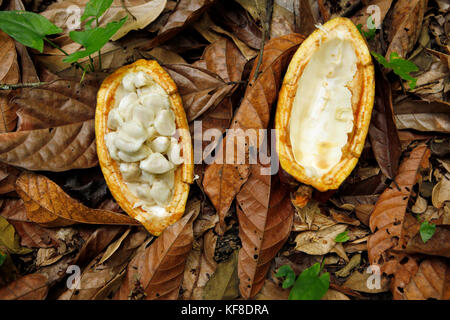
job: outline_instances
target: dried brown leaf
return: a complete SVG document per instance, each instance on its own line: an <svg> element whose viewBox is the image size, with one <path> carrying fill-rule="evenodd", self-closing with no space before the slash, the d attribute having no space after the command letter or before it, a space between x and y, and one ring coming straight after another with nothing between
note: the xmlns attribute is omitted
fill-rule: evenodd
<svg viewBox="0 0 450 320"><path fill-rule="evenodd" d="M216 270L217 264L214 259L214 253L217 241L217 237L211 229L199 240L198 248L194 246L193 250L188 255L184 272L181 298L184 300L199 300L203 299L204 289L207 283Z"/></svg>
<svg viewBox="0 0 450 320"><path fill-rule="evenodd" d="M399 0L392 9L392 20L389 26L388 40L390 43L386 53L386 58L389 59L391 52L395 52L404 59L414 46L417 41L421 31L425 11L427 7L428 0Z"/></svg>
<svg viewBox="0 0 450 320"><path fill-rule="evenodd" d="M396 176L398 169L401 153L401 149L400 140L398 136L397 129L394 120L392 100L391 87L389 82L383 75L379 67L376 68L375 103L372 114L371 123L369 130L369 136L373 152L379 166L384 175L392 180Z"/></svg>
<svg viewBox="0 0 450 320"><path fill-rule="evenodd" d="M32 221L47 226L63 226L77 223L100 224L123 225L140 225L137 221L126 215L104 210L88 208L69 196L55 183L49 179L47 177L29 172L25 172L16 180L17 192L22 198L27 209L27 216Z"/></svg>
<svg viewBox="0 0 450 320"><path fill-rule="evenodd" d="M398 129L412 129L425 132L442 132L446 133L450 132L450 106L447 102L441 101L436 101L428 102L421 100L407 100L395 106L395 118Z"/></svg>
<svg viewBox="0 0 450 320"><path fill-rule="evenodd" d="M408 157L404 159L399 168L399 170L394 182L380 196L370 217L370 228L373 233L369 238L368 243L368 250L369 260L371 264L381 264L386 259L382 259L386 251L397 246L401 240L403 224L406 210L413 186L417 180L417 173L423 161L429 157L430 152L426 145L418 145L411 153Z"/></svg>
<svg viewBox="0 0 450 320"><path fill-rule="evenodd" d="M250 178L237 195L237 212L239 224L239 236L242 243L242 247L239 252L238 271L240 282L240 290L242 297L247 299L252 298L259 292L263 285L272 260L285 243L292 229L294 210L290 200L289 192L279 181L278 175L273 176L261 174L261 166L253 166Z"/></svg>
<svg viewBox="0 0 450 320"><path fill-rule="evenodd" d="M304 38L296 33L271 40L265 46L261 65L259 70L261 71L255 82L248 86L245 94L240 106L233 119L231 129L262 129L267 128L269 121L271 108L277 96L277 89L279 88L282 74L288 63L290 58ZM227 153L223 150L226 145L227 139L223 139L222 144L218 151L216 159L223 160L221 164L215 162L207 167L203 181L203 186L206 193L219 213L220 223L219 233L223 233L225 226L224 218L230 207L232 202L244 183L247 181L250 169L248 163L238 165L237 156L236 154L232 160L227 154L227 159L223 158ZM253 79L256 68L255 64L249 79ZM232 146L237 144L236 139L231 139ZM249 144L246 149L246 153L248 153ZM248 154L244 159L248 160Z"/></svg>
<svg viewBox="0 0 450 320"><path fill-rule="evenodd" d="M174 11L172 12L164 26L159 30L158 34L155 38L151 40L149 44L144 46L146 49L150 49L156 47L165 42L173 37L182 30L188 25L199 18L204 11L215 1L213 0L180 0L177 5Z"/></svg>
<svg viewBox="0 0 450 320"><path fill-rule="evenodd" d="M192 248L194 238L192 225L193 221L198 213L194 210L187 211L184 217L164 230L162 234L147 248L142 252L136 255L128 265L127 274L115 298L124 300L140 298L149 299L177 299L182 281L187 258Z"/></svg>
<svg viewBox="0 0 450 320"><path fill-rule="evenodd" d="M170 75L177 85L180 94L183 101L183 105L185 109L188 121L193 121L209 109L218 105L231 91L234 87L234 85L229 85L218 76L210 71L187 64L176 64L172 65L165 65L164 67Z"/></svg>
<svg viewBox="0 0 450 320"><path fill-rule="evenodd" d="M46 297L49 289L46 275L36 274L28 274L9 284L5 287L0 289L0 300L44 300Z"/></svg>

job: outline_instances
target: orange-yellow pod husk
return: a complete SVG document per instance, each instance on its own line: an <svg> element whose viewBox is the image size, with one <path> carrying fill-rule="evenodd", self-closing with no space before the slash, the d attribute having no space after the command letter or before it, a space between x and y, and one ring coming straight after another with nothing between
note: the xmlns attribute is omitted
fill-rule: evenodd
<svg viewBox="0 0 450 320"><path fill-rule="evenodd" d="M142 223L149 232L154 235L160 235L165 228L180 219L184 212L189 192L190 185L193 181L193 158L192 143L186 116L177 87L170 75L155 61L139 59L132 64L121 67L104 80L98 92L95 119L96 145L100 166L109 189L120 207L129 215ZM126 73L142 71L150 75L156 83L160 85L168 94L175 117L177 132L180 136L179 141L182 146L182 155L184 162L174 172L175 177L173 195L165 209L167 213L162 216L148 212L139 207L132 207L140 200L127 188L117 163L109 154L104 137L110 130L107 126L108 115L115 103L115 93Z"/></svg>
<svg viewBox="0 0 450 320"><path fill-rule="evenodd" d="M348 176L356 165L363 149L370 122L374 99L375 86L374 79L374 69L370 53L365 40L350 19L340 17L332 19L316 30L302 43L294 55L290 63L279 94L275 120L276 136L276 146L281 166L286 172L300 182L311 186L320 191L337 189ZM353 129L348 135L347 144L342 147L342 155L339 163L332 167L330 171L320 176L311 177L306 174L305 168L296 161L293 154L289 133L289 126L294 99L297 92L297 85L300 78L311 57L318 49L324 41L333 36L330 31L336 28L342 30L341 34L345 34L345 40L351 41L356 57L356 72L352 81L346 86L352 94L351 102L353 113Z"/></svg>

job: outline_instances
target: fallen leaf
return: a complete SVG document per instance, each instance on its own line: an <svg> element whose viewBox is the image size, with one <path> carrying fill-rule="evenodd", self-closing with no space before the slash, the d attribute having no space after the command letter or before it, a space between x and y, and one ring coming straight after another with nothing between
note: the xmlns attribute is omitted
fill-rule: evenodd
<svg viewBox="0 0 450 320"><path fill-rule="evenodd" d="M434 187L432 193L432 202L434 207L438 208L442 208L444 205L445 201L450 201L450 181L445 175Z"/></svg>
<svg viewBox="0 0 450 320"><path fill-rule="evenodd" d="M3 44L0 49L0 58L2 62L0 69L0 84L15 84L19 82L20 78L20 72L15 45L15 41L4 32L0 30L0 42ZM12 91L1 91L0 93L0 110L1 114L0 121L0 133L9 132L15 128L17 120L16 112L17 108L9 102L12 96Z"/></svg>
<svg viewBox="0 0 450 320"><path fill-rule="evenodd" d="M21 171L14 167L1 163L0 164L0 194L4 194L9 193L15 191L15 182L18 176L19 174L20 176Z"/></svg>
<svg viewBox="0 0 450 320"><path fill-rule="evenodd" d="M165 65L164 67L169 74L176 83L183 102L183 106L185 109L188 121L193 121L210 108L217 106L231 91L234 87L234 85L228 85L225 81L215 74L205 69L203 69L186 64L175 64L173 65Z"/></svg>
<svg viewBox="0 0 450 320"><path fill-rule="evenodd" d="M98 264L102 264L106 261L118 250L122 243L127 237L130 232L131 232L131 228L128 228L120 237L108 246L101 258L99 262L98 260Z"/></svg>
<svg viewBox="0 0 450 320"><path fill-rule="evenodd" d="M322 300L351 300L346 295L336 290L332 289L328 289L328 290L325 295L320 299Z"/></svg>
<svg viewBox="0 0 450 320"><path fill-rule="evenodd" d="M140 0L130 0L126 1L122 4L120 0L115 0L110 7L102 16L99 20L99 25L104 26L110 22L119 20L127 15L131 12L132 17L129 16L126 23L110 39L114 41L122 37L130 31L144 28L157 18L162 12L166 5L166 0L154 0L150 1ZM66 0L61 2L53 3L41 14L53 23L63 29L63 33L67 33L77 27L76 22L73 16L77 17L77 13L81 18L81 13L83 12L88 0L75 1L73 0Z"/></svg>
<svg viewBox="0 0 450 320"><path fill-rule="evenodd" d="M412 129L425 132L435 131L447 133L450 132L450 123L449 104L443 101L434 101L429 103L425 101L413 100L408 100L395 106L395 117L398 129Z"/></svg>
<svg viewBox="0 0 450 320"><path fill-rule="evenodd" d="M9 284L5 287L0 289L0 300L44 300L46 297L49 289L46 276L39 274L28 274Z"/></svg>
<svg viewBox="0 0 450 320"><path fill-rule="evenodd" d="M359 292L372 293L376 293L385 292L389 291L389 286L390 282L388 278L384 276L380 275L380 280L378 284L376 278L377 275L373 275L367 271L362 273L358 271L354 271L342 285L348 288Z"/></svg>
<svg viewBox="0 0 450 320"><path fill-rule="evenodd" d="M139 52L142 54L147 58L151 58L156 60L161 64L187 64L187 62L180 55L175 52L166 49L162 47L157 47L145 52L143 51Z"/></svg>
<svg viewBox="0 0 450 320"><path fill-rule="evenodd" d="M262 42L262 33L256 24L240 5L233 1L220 2L219 0L211 9L210 14L211 18L216 24L225 27L223 28L233 34L243 42L253 49L260 49Z"/></svg>
<svg viewBox="0 0 450 320"><path fill-rule="evenodd" d="M243 298L247 299L252 298L257 294L264 284L264 280L269 269L271 261L282 247L286 241L292 229L294 210L290 200L289 191L281 184L277 175L272 176L261 173L263 166L252 166L250 178L237 195L237 213L239 224L239 236L242 243L242 247L239 252L238 271L240 282L239 289Z"/></svg>
<svg viewBox="0 0 450 320"><path fill-rule="evenodd" d="M392 20L389 25L388 40L390 43L385 56L388 60L392 52L396 52L401 58L406 58L408 54L414 46L419 37L422 25L424 14L427 6L428 0L399 0L394 6L392 10Z"/></svg>
<svg viewBox="0 0 450 320"><path fill-rule="evenodd" d="M258 293L254 298L256 300L288 300L289 295L289 291L288 289L284 289L276 284L272 281L268 279L266 279L261 289Z"/></svg>
<svg viewBox="0 0 450 320"><path fill-rule="evenodd" d="M239 280L237 268L238 258L238 252L234 250L229 259L225 261L218 264L215 272L207 283L204 289L203 299L208 300L227 300L234 299L239 296Z"/></svg>
<svg viewBox="0 0 450 320"><path fill-rule="evenodd" d="M215 1L213 0L180 0L177 5L174 11L172 12L164 26L160 29L157 36L150 41L147 45L142 48L149 49L156 47L165 42L174 36L192 22L198 19L203 12Z"/></svg>
<svg viewBox="0 0 450 320"><path fill-rule="evenodd" d="M230 40L224 38L216 41L207 47L205 49L202 58L205 61L207 69L217 74L226 82L237 82L241 80L243 71L246 63L246 59L241 53L236 45Z"/></svg>
<svg viewBox="0 0 450 320"><path fill-rule="evenodd" d="M397 246L401 240L402 226L406 210L413 186L417 180L417 173L423 161L429 157L430 152L426 145L418 145L411 153L400 165L398 173L390 187L385 190L379 198L370 217L370 228L373 233L369 238L368 243L368 248L369 262L372 264L381 264L386 260L382 258L386 251Z"/></svg>
<svg viewBox="0 0 450 320"><path fill-rule="evenodd" d="M405 266L406 264L399 266L400 270L396 274L406 273L407 275L403 279L403 281L399 280L397 275L393 287L394 299L415 300L435 299L444 300L448 300L450 297L449 275L450 269L448 262L438 259L428 259L420 263L418 267L407 270Z"/></svg>
<svg viewBox="0 0 450 320"><path fill-rule="evenodd" d="M27 209L27 216L32 221L47 226L64 226L78 223L101 224L124 225L140 225L137 221L126 215L104 210L88 208L69 196L55 183L44 176L29 172L25 172L16 180L17 192L22 198Z"/></svg>
<svg viewBox="0 0 450 320"><path fill-rule="evenodd" d="M295 250L304 252L308 254L315 255L322 255L328 253L336 244L335 240L336 236L346 230L347 226L342 224L337 224L321 230L317 231L308 231L302 232L297 235L295 239L296 245Z"/></svg>
<svg viewBox="0 0 450 320"><path fill-rule="evenodd" d="M335 272L335 275L339 277L346 277L350 274L352 270L360 265L361 261L361 254L355 254L357 255L353 255L349 262L342 268L339 270Z"/></svg>
<svg viewBox="0 0 450 320"><path fill-rule="evenodd" d="M145 299L176 299L179 294L179 290L183 279L183 275L187 257L192 248L192 244L194 239L193 232L192 223L198 213L193 210L187 210L184 217L164 230L162 234L147 248L142 252L136 255L129 264L125 278L119 290L116 295L116 299L135 299L139 294L143 294Z"/></svg>
<svg viewBox="0 0 450 320"><path fill-rule="evenodd" d="M253 84L248 86L245 94L240 106L233 119L231 129L262 129L267 128L269 120L271 107L276 98L277 89L280 85L281 75L282 70L286 67L289 59L303 39L300 35L294 34L270 40L265 46L260 69L261 73ZM216 158L223 162L220 165L216 162L211 164L207 167L203 181L204 190L219 213L220 223L220 228L219 233L223 233L225 224L224 219L236 195L248 178L250 168L248 164L238 164L237 155L229 155L223 150L227 143L227 138L222 140L222 147L219 147L218 153ZM256 70L256 63L249 78L252 79ZM231 142L233 146L237 144L236 139L232 139ZM246 146L246 160L250 146Z"/></svg>
<svg viewBox="0 0 450 320"><path fill-rule="evenodd" d="M182 286L182 291L181 298L184 300L199 300L203 299L205 286L215 272L218 264L214 260L214 253L217 241L217 237L211 229L203 235L199 242L198 248L194 247L187 257Z"/></svg>
<svg viewBox="0 0 450 320"><path fill-rule="evenodd" d="M375 66L376 73L375 102L372 114L371 123L369 129L369 137L374 155L381 170L386 177L392 179L396 176L401 154L401 147L399 138L394 120L391 89L390 84L383 75L378 65Z"/></svg>
<svg viewBox="0 0 450 320"><path fill-rule="evenodd" d="M73 289L69 289L62 294L58 299L69 300L91 300L95 298L99 298L98 293L106 287L107 288L117 277L121 277L121 275L126 268L128 261L136 250L145 241L148 236L147 232L140 230L127 235L113 254L105 261L98 260L101 256L103 257L106 252L102 253L87 266L83 271L80 278L79 286Z"/></svg>
<svg viewBox="0 0 450 320"><path fill-rule="evenodd" d="M0 217L0 248L6 249L7 252L13 254L17 254L21 255L26 254L32 252L32 250L21 246L19 237L14 228L4 217Z"/></svg>

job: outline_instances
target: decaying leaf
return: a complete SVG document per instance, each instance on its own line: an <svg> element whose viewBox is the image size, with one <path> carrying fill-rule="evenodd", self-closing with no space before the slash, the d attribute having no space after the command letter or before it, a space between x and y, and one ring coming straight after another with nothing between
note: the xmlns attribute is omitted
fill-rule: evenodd
<svg viewBox="0 0 450 320"><path fill-rule="evenodd" d="M347 226L343 224L337 224L321 230L317 231L308 231L302 232L298 234L295 240L296 244L296 250L304 252L313 255L322 255L328 253L336 244L335 240L336 236L346 230Z"/></svg>
<svg viewBox="0 0 450 320"><path fill-rule="evenodd" d="M177 3L176 8L169 17L167 21L163 27L159 31L157 37L153 38L148 45L145 46L146 49L150 49L156 47L161 44L165 42L174 36L183 29L190 23L194 21L199 18L202 13L215 1L213 0L182 0Z"/></svg>
<svg viewBox="0 0 450 320"><path fill-rule="evenodd" d="M242 296L247 299L252 298L257 294L263 285L272 260L286 241L292 228L294 209L291 203L289 193L279 181L278 176L262 175L261 170L262 166L253 166L250 177L237 196L237 210L239 225L239 236L242 243L242 247L239 252L238 271L240 282L239 288Z"/></svg>
<svg viewBox="0 0 450 320"><path fill-rule="evenodd" d="M0 289L0 300L44 300L46 297L49 289L46 276L39 274L28 274L9 284L5 287Z"/></svg>
<svg viewBox="0 0 450 320"><path fill-rule="evenodd" d="M428 158L430 153L426 145L418 145L411 153L401 164L398 173L390 187L385 190L377 202L370 218L370 227L373 233L369 238L368 243L368 248L369 260L371 264L382 264L383 260L382 257L385 251L398 246L401 239L403 223L406 210L413 186L417 180L417 174L422 162Z"/></svg>
<svg viewBox="0 0 450 320"><path fill-rule="evenodd" d="M376 68L375 104L372 113L371 124L369 128L369 136L373 152L380 168L384 175L392 180L396 176L401 154L401 146L394 120L392 100L391 88L389 83L382 73L378 66Z"/></svg>
<svg viewBox="0 0 450 320"><path fill-rule="evenodd" d="M343 285L348 288L356 291L370 293L374 293L385 292L389 290L389 285L390 283L387 277L381 276L378 281L377 275L373 275L369 272L365 272L354 271L344 283Z"/></svg>
<svg viewBox="0 0 450 320"><path fill-rule="evenodd" d="M83 300L100 299L98 293L103 290L102 296L106 296L104 290L114 283L115 279L122 276L128 262L132 255L141 244L146 240L148 233L144 231L140 230L127 235L116 251L106 261L102 261L105 253L107 252L101 254L102 258L99 262L100 255L95 259L86 267L81 275L79 286L73 289L69 289L62 294L58 299L71 300Z"/></svg>
<svg viewBox="0 0 450 320"><path fill-rule="evenodd" d="M234 250L228 260L222 262L217 265L216 272L212 276L210 280L206 284L204 291L203 298L206 300L226 300L235 299L239 294L239 280L237 268L238 258L238 252Z"/></svg>
<svg viewBox="0 0 450 320"><path fill-rule="evenodd" d="M208 282L214 274L218 264L214 260L214 253L217 240L217 236L209 229L199 241L198 249L195 245L193 249L188 255L184 272L184 276L182 286L181 298L185 300L199 300L203 299L205 287Z"/></svg>
<svg viewBox="0 0 450 320"><path fill-rule="evenodd" d="M165 68L177 85L180 94L183 101L183 106L185 109L188 121L193 121L210 108L216 107L234 87L234 85L227 85L227 83L215 74L207 70L186 64L175 64L173 65L166 65Z"/></svg>
<svg viewBox="0 0 450 320"><path fill-rule="evenodd" d="M147 248L143 251L135 256L128 266L125 278L119 290L115 298L124 300L131 299L175 299L179 296L179 291L182 281L187 258L192 248L194 238L192 223L199 211L192 210L186 212L184 217L164 230L162 234Z"/></svg>
<svg viewBox="0 0 450 320"><path fill-rule="evenodd" d="M269 120L271 107L276 98L277 93L277 89L280 85L281 75L282 70L287 66L287 63L299 44L304 39L299 35L292 34L287 36L277 38L272 40L265 46L260 69L260 73L255 82L248 86L243 100L232 121L231 129L262 129L267 128ZM224 159L225 154L223 149L227 144L228 138L233 146L237 144L235 135L233 138L229 137L222 140L222 147L219 148L216 159L222 159L222 164L214 163L207 167L203 181L203 186L206 193L219 213L220 221L220 232L223 233L224 229L224 218L230 207L232 202L244 183L247 181L250 169L247 161L243 164L238 164L237 155L232 155L226 154L226 159ZM255 64L250 77L251 80L255 76L256 68ZM251 146L247 145L245 159L248 159L248 151ZM241 131L239 135L245 139L245 134Z"/></svg>
<svg viewBox="0 0 450 320"><path fill-rule="evenodd" d="M20 71L18 63L14 40L1 30L0 32L0 43L4 44L0 47L0 61L2 61L0 68L0 84L15 84L19 82L20 78ZM0 111L1 115L0 120L0 133L12 131L16 127L17 118L16 111L17 109L10 101L12 95L10 91L2 91L0 94Z"/></svg>
<svg viewBox="0 0 450 320"><path fill-rule="evenodd" d="M47 177L29 172L24 172L16 181L16 190L23 200L27 211L27 216L32 221L47 226L61 226L70 225L76 223L104 224L121 225L140 225L137 221L126 215L110 211L98 209L92 209L85 206L65 193L58 185L49 179Z"/></svg>
<svg viewBox="0 0 450 320"><path fill-rule="evenodd" d="M395 5L392 11L392 21L390 25L390 30L388 39L390 43L386 53L386 58L388 59L392 52L396 52L400 57L405 58L416 42L420 34L421 28L426 7L427 7L428 0L400 0Z"/></svg>
<svg viewBox="0 0 450 320"><path fill-rule="evenodd" d="M14 227L4 218L0 216L0 248L2 248L8 252L14 254L26 254L31 252L32 250L28 248L21 247L19 237L15 231Z"/></svg>
<svg viewBox="0 0 450 320"><path fill-rule="evenodd" d="M425 132L434 132L434 131L447 133L450 132L450 105L443 101L437 101L429 102L418 100L408 100L395 106L395 118L398 129L412 129Z"/></svg>

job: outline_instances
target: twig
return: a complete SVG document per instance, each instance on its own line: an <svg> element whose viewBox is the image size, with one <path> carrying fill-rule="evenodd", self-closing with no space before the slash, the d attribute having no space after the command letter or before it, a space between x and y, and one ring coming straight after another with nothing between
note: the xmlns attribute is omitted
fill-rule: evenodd
<svg viewBox="0 0 450 320"><path fill-rule="evenodd" d="M27 83L9 84L0 84L0 90L11 90L23 88L28 88L37 87L50 84L51 83L58 80L53 80L55 81L47 82L41 82Z"/></svg>
<svg viewBox="0 0 450 320"><path fill-rule="evenodd" d="M270 33L270 25L273 9L273 4L274 0L267 0L266 7L266 13L265 20L263 23L263 31L261 45L257 63L254 75L252 80L249 85L251 85L256 81L259 75L259 70L261 66L262 62L262 59L264 51L264 47L266 38Z"/></svg>

